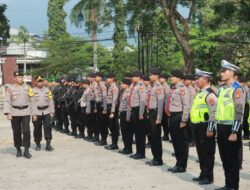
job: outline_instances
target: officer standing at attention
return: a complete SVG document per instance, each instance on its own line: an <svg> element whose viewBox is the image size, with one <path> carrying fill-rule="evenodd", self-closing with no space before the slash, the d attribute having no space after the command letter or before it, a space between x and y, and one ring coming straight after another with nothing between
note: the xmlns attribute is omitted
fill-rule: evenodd
<svg viewBox="0 0 250 190"><path fill-rule="evenodd" d="M132 154L132 149L133 133L130 120L130 111L128 108L128 97L130 93L130 88L129 88L131 84L131 80L124 78L123 80L122 78L121 88L123 92L122 93L120 97L120 103L119 107L120 121L122 137L124 145L124 147L123 149L119 151L119 153L124 154Z"/></svg>
<svg viewBox="0 0 250 190"><path fill-rule="evenodd" d="M95 81L95 75L94 73L90 73L87 78L88 81L89 79L90 84L90 88L89 95L91 106L90 106L91 108L90 113L87 114L88 120L87 118L89 125L89 131L88 135L87 140L91 142L95 142L99 141L99 134L97 130L96 123L96 113L97 115L95 108L95 90L97 87L97 83ZM93 138L93 134L95 135Z"/></svg>
<svg viewBox="0 0 250 190"><path fill-rule="evenodd" d="M98 128L97 119L97 111L95 106L96 100L96 92L97 92L96 90L98 86L97 82L95 80L96 76L95 73L90 73L88 77L88 79L90 82L90 86L91 92L90 90L91 95L93 93L91 100L91 126L94 134L94 138L90 139L91 142L99 142L100 138L99 140L99 134L100 132Z"/></svg>
<svg viewBox="0 0 250 190"><path fill-rule="evenodd" d="M218 95L218 99L216 112L217 130L217 139L219 151L223 166L225 177L225 187L219 188L216 190L239 190L239 180L240 160L239 153L241 146L241 134L240 125L241 125L244 112L245 99L243 87L239 83L235 81L235 73L241 69L225 60L222 60L221 65L221 70L220 72L221 76L221 80L226 83L219 89Z"/></svg>
<svg viewBox="0 0 250 190"><path fill-rule="evenodd" d="M116 76L113 74L109 74L106 76L106 80L108 85L107 101L107 105L108 109L107 108L107 113L109 117L109 129L111 133L112 143L113 144L105 146L105 149L110 150L114 150L118 149L118 144L117 146L119 134L118 109L118 103L119 93L119 89L115 80ZM105 133L108 134L107 131L107 129L104 130L106 130Z"/></svg>
<svg viewBox="0 0 250 190"><path fill-rule="evenodd" d="M98 72L98 73L95 74L95 80L97 83L97 87L95 91L95 107L97 114L97 129L98 131L101 135L101 141L96 142L96 145L101 146L107 145L107 131L108 125L107 106L107 87L105 83L102 79L103 79L103 74Z"/></svg>
<svg viewBox="0 0 250 190"><path fill-rule="evenodd" d="M64 129L60 131L63 133L69 133L69 122L67 110L66 105L66 94L68 94L69 88L67 79L63 79L65 80L62 80L62 83L61 88L59 92L58 99L60 111L60 122L64 128Z"/></svg>
<svg viewBox="0 0 250 190"><path fill-rule="evenodd" d="M91 102L90 104L91 98L90 93L91 89L90 88L90 84L89 80L83 80L82 83L83 91L84 89L81 99L79 100L80 102L81 111L82 115L84 124L83 133L86 125L87 129L87 138L84 137L84 139L90 139L92 135L92 133L89 122L90 122L89 119L90 119L88 115L91 113Z"/></svg>
<svg viewBox="0 0 250 190"><path fill-rule="evenodd" d="M184 78L184 83L188 90L188 92L190 96L190 105L192 105L196 94L196 90L194 86L195 76L193 75L185 75ZM190 120L189 118L188 125L190 140L190 142L189 147L193 147L195 146L195 142L194 127L190 121Z"/></svg>
<svg viewBox="0 0 250 190"><path fill-rule="evenodd" d="M150 122L148 114L146 109L145 111L145 131L148 141L147 145L146 143L146 148L151 148L151 133ZM150 92L151 88L151 84L150 77L148 75L144 75L143 77L143 81L146 88L146 97L148 97L148 93Z"/></svg>
<svg viewBox="0 0 250 190"><path fill-rule="evenodd" d="M146 108L149 115L150 126L151 136L151 149L153 156L153 160L149 161L151 162L145 162L151 166L158 166L163 165L162 156L162 150L161 129L161 123L163 111L164 103L164 90L159 80L160 70L153 67L150 71L150 79L152 84L151 88L148 93L146 100Z"/></svg>
<svg viewBox="0 0 250 190"><path fill-rule="evenodd" d="M196 69L195 76L196 74L196 81L197 85L200 90L194 98L190 114L190 118L194 129L194 136L196 144L197 152L201 171L199 177L193 179L193 181L199 182L200 185L205 185L213 183L214 177L213 173L215 154L215 127L216 129L215 114L217 101L217 97L215 93L212 89L210 85L210 81L212 81L212 73Z"/></svg>
<svg viewBox="0 0 250 190"><path fill-rule="evenodd" d="M173 168L169 168L168 171L175 173L181 173L186 171L188 157L189 149L189 137L187 125L190 109L190 96L188 92L187 87L182 83L183 73L179 70L175 70L171 72L171 82L173 86L172 92L167 96L167 107L166 111L170 118L169 123L170 121L170 131L174 150L175 156L177 161L175 166Z"/></svg>
<svg viewBox="0 0 250 190"><path fill-rule="evenodd" d="M167 116L166 112L165 114L166 104L166 99L167 101L166 97L171 91L171 89L167 82L168 80L168 76L165 74L161 74L160 77L160 83L162 84L164 91L165 96L164 101L165 99L164 104L164 111L162 121L162 126L164 134L162 138L163 141L169 141L169 116Z"/></svg>
<svg viewBox="0 0 250 190"><path fill-rule="evenodd" d="M36 87L33 88L33 91L34 95L31 99L31 111L32 119L34 127L34 140L36 144L36 149L35 147L36 152L41 150L41 145L40 143L42 139L42 127L44 127L44 134L46 142L46 146L45 150L49 151L53 151L54 150L52 146L51 147L52 133L51 122L51 118L55 112L54 104L53 99L52 92L48 88L44 86L44 80L42 76L39 76L35 78L36 83Z"/></svg>
<svg viewBox="0 0 250 190"><path fill-rule="evenodd" d="M29 153L30 141L30 127L29 122L30 124L31 104L31 97L33 96L33 92L31 88L23 82L23 73L18 72L14 72L14 79L15 83L14 84L9 86L6 92L6 94L4 102L4 113L7 117L7 119L11 121L14 139L14 146L15 146L17 150L17 155L16 153L17 158L22 156L21 146L25 146L25 150L23 156L27 158L31 158L33 156Z"/></svg>
<svg viewBox="0 0 250 190"><path fill-rule="evenodd" d="M82 115L80 103L80 100L83 94L84 90L82 86L83 86L82 81L83 83L83 80L79 78L76 80L77 84L77 90L75 96L74 102L75 106L75 110L77 117L77 125L79 133L76 137L77 138L85 138L84 131L84 119Z"/></svg>
<svg viewBox="0 0 250 190"><path fill-rule="evenodd" d="M128 98L128 104L129 108L131 111L131 125L134 131L135 131L136 149L136 153L130 156L131 158L138 159L144 159L145 157L145 117L144 113L145 113L146 93L146 88L143 82L142 77L142 73L139 71L134 71L132 74L132 84L130 94Z"/></svg>

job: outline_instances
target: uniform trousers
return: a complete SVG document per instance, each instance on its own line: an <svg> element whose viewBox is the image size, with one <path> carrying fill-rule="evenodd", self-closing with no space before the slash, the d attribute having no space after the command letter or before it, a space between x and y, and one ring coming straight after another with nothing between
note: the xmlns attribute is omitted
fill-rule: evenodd
<svg viewBox="0 0 250 190"><path fill-rule="evenodd" d="M22 146L26 147L24 148L29 148L30 146L30 124L29 126L30 120L30 116L12 116L11 124L12 126L14 142L14 146L17 148L19 148Z"/></svg>

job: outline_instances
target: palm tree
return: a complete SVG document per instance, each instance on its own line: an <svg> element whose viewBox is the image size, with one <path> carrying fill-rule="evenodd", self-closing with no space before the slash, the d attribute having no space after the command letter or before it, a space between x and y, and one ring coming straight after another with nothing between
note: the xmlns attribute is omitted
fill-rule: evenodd
<svg viewBox="0 0 250 190"><path fill-rule="evenodd" d="M18 44L23 43L24 60L24 73L26 73L27 69L27 44L28 42L32 42L32 39L26 27L24 26L20 26L18 34L11 37L12 40L18 43Z"/></svg>
<svg viewBox="0 0 250 190"><path fill-rule="evenodd" d="M72 8L70 17L71 23L73 23L76 27L80 28L85 24L88 33L91 34L93 47L93 62L94 70L96 71L98 70L97 63L97 37L98 27L100 24L101 18L105 13L105 9L106 1L104 0L81 0Z"/></svg>

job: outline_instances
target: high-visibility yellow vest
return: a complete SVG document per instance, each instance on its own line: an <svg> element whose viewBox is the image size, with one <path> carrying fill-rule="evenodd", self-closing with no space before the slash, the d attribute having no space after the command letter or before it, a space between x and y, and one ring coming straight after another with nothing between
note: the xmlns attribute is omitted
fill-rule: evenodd
<svg viewBox="0 0 250 190"><path fill-rule="evenodd" d="M233 99L233 94L235 90L236 89L232 86L230 87L225 89L223 87L219 89L219 91L217 103L216 115L215 117L216 121L220 124L233 124L235 119L235 107Z"/></svg>
<svg viewBox="0 0 250 190"><path fill-rule="evenodd" d="M190 118L192 123L197 123L204 122L208 120L209 119L204 117L209 115L209 110L208 106L206 102L206 97L208 96L209 92L205 90L204 90L200 92L198 92L193 101L192 107L190 113Z"/></svg>
<svg viewBox="0 0 250 190"><path fill-rule="evenodd" d="M250 112L249 110L248 122L249 126L249 131L250 129ZM248 100L249 106L250 108L250 99Z"/></svg>

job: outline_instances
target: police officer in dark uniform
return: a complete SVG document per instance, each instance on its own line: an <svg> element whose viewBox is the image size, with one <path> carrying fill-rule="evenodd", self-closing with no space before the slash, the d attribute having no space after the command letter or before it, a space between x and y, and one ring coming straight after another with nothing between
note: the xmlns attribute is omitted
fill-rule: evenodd
<svg viewBox="0 0 250 190"><path fill-rule="evenodd" d="M66 95L68 94L69 90L68 80L66 77L62 82L61 88L58 95L58 99L59 105L58 105L60 109L60 123L62 124L63 128L61 131L63 133L69 133L69 127L68 129L69 125L68 114L66 104L67 100L66 102Z"/></svg>
<svg viewBox="0 0 250 190"><path fill-rule="evenodd" d="M76 83L77 89L75 95L74 103L75 107L75 111L77 116L76 117L76 123L78 130L79 134L75 137L78 138L83 138L85 137L84 130L85 129L84 124L84 119L81 111L80 100L82 96L84 91L82 83L83 81L82 79L78 78L76 81L77 85Z"/></svg>
<svg viewBox="0 0 250 190"><path fill-rule="evenodd" d="M76 98L76 94L77 90L78 90L76 86L75 80L76 79L72 78L70 80L68 92L66 94L65 103L67 111L69 115L70 121L72 132L67 135L73 136L77 136L77 120L76 105L77 103Z"/></svg>

